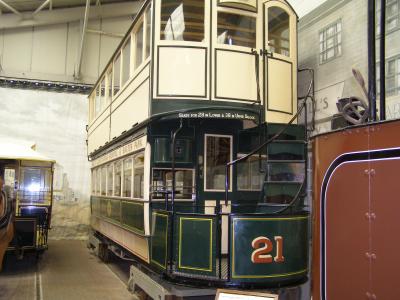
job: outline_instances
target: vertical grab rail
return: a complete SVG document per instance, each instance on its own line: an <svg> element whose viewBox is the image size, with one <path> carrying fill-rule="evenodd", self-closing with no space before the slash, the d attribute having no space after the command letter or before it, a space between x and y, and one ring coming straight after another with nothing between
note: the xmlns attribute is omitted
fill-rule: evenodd
<svg viewBox="0 0 400 300"><path fill-rule="evenodd" d="M386 64L385 58L386 50L386 44L385 46L386 38L386 24L385 26L386 18L386 0L380 0L381 5L380 26L380 120L386 120L386 86L385 82L386 78L386 72L385 68Z"/></svg>
<svg viewBox="0 0 400 300"><path fill-rule="evenodd" d="M171 148L172 154L172 181L171 202L171 210L172 212L171 216L170 243L169 247L170 253L169 252L170 273L174 272L173 271L173 257L174 235L174 215L175 189L176 182L175 181L175 158L176 160L175 153L176 137L183 127L183 121L181 117L180 121L180 125L174 132L172 136L172 146L171 144L172 150Z"/></svg>

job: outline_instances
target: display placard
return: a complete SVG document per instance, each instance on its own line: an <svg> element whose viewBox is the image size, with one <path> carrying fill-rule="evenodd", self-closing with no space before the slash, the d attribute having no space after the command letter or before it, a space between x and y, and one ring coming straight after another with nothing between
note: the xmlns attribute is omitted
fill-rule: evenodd
<svg viewBox="0 0 400 300"><path fill-rule="evenodd" d="M265 293L261 292L245 291L234 290L219 289L217 292L216 296L216 300L278 300L279 296L275 294Z"/></svg>

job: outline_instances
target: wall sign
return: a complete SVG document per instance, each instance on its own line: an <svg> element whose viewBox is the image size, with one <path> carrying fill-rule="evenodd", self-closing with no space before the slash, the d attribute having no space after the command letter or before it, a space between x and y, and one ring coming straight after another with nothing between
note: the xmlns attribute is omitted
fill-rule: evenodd
<svg viewBox="0 0 400 300"><path fill-rule="evenodd" d="M108 162L119 158L145 148L147 141L147 136L143 136L143 137L137 139L133 141L132 142L112 151L112 152L108 153L105 155L97 159L92 162L92 168L93 168Z"/></svg>
<svg viewBox="0 0 400 300"><path fill-rule="evenodd" d="M254 114L246 112L237 112L231 111L233 112L225 111L200 111L196 112L179 113L177 118L182 118L203 119L228 119L245 120L249 120L256 121L258 117Z"/></svg>

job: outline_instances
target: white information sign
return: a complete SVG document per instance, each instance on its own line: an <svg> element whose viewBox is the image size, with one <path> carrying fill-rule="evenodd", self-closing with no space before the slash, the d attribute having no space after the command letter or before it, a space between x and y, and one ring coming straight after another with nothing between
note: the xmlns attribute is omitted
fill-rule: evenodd
<svg viewBox="0 0 400 300"><path fill-rule="evenodd" d="M278 295L266 293L258 292L241 291L235 290L218 290L216 296L216 300L279 300Z"/></svg>

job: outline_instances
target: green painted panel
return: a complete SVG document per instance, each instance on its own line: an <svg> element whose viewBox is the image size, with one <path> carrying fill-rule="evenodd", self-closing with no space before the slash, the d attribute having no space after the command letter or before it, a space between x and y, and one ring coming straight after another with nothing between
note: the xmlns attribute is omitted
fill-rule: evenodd
<svg viewBox="0 0 400 300"><path fill-rule="evenodd" d="M131 230L139 232L143 234L144 232L144 203L139 202L127 201L122 201L121 220L124 227L126 227Z"/></svg>
<svg viewBox="0 0 400 300"><path fill-rule="evenodd" d="M187 273L200 274L215 275L216 269L216 261L215 257L216 251L216 247L215 243L216 239L216 217L198 216L181 216L177 215L178 237L178 250L176 259L178 263L178 271Z"/></svg>
<svg viewBox="0 0 400 300"><path fill-rule="evenodd" d="M305 159L304 154L305 156L305 145L302 143L287 142L283 143L275 142L268 145L268 158L274 160L303 160Z"/></svg>
<svg viewBox="0 0 400 300"><path fill-rule="evenodd" d="M117 199L108 199L107 208L107 218L111 219L114 222L120 223L121 221L120 217L121 211L121 201Z"/></svg>
<svg viewBox="0 0 400 300"><path fill-rule="evenodd" d="M169 215L165 213L157 212L152 212L152 224L151 247L151 263L154 265L163 269L166 269L167 264L168 242Z"/></svg>
<svg viewBox="0 0 400 300"><path fill-rule="evenodd" d="M103 217L107 217L108 213L107 215L107 208L108 200L106 199L100 199L100 216Z"/></svg>
<svg viewBox="0 0 400 300"><path fill-rule="evenodd" d="M171 138L155 138L154 145L154 163L164 163L171 162L172 157L171 148ZM177 139L175 147L175 156L176 162L183 163L193 163L192 152L192 141L189 139Z"/></svg>
<svg viewBox="0 0 400 300"><path fill-rule="evenodd" d="M304 140L305 138L305 133L304 126L302 125L297 125L293 124L288 126L279 138L279 139L292 140ZM268 122L267 127L268 138L270 138L277 133L284 127L286 127L286 124L279 124L269 123Z"/></svg>
<svg viewBox="0 0 400 300"><path fill-rule="evenodd" d="M233 281L262 282L282 282L289 283L306 275L308 266L308 224L309 216L305 215L298 216L278 217L255 217L233 216L230 223L231 229L231 277ZM262 250L263 246L267 248L264 253Z"/></svg>
<svg viewBox="0 0 400 300"><path fill-rule="evenodd" d="M265 202L269 203L280 204L286 204L290 203L299 191L301 187L301 183L276 183L264 183Z"/></svg>

